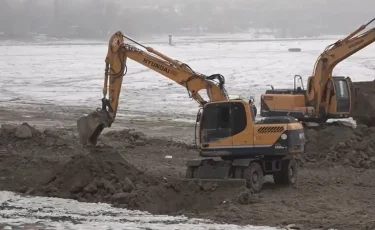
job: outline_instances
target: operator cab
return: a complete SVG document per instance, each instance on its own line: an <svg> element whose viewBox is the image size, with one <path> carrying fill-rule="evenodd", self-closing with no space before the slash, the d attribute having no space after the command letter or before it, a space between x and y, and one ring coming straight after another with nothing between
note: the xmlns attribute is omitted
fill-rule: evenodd
<svg viewBox="0 0 375 230"><path fill-rule="evenodd" d="M246 110L244 104L241 100L237 100L239 101L209 103L205 104L202 115L200 118L201 143L207 143L216 141L224 138L228 138L237 134L238 134L246 129L248 121L247 122Z"/></svg>
<svg viewBox="0 0 375 230"><path fill-rule="evenodd" d="M327 90L323 92L323 100L329 101L330 107L328 112L330 118L340 118L349 117L351 106L351 101L350 86L351 82L350 78L341 76L332 76L327 84ZM313 89L312 88L313 79L311 76L308 81L309 91Z"/></svg>
<svg viewBox="0 0 375 230"><path fill-rule="evenodd" d="M302 77L299 75L295 75L294 78L294 88L292 89L273 89L275 88L271 85L272 90L266 90L265 94L289 94L296 95L300 94L304 95L306 92L306 90L304 88Z"/></svg>
<svg viewBox="0 0 375 230"><path fill-rule="evenodd" d="M337 104L336 111L340 113L349 113L350 111L351 103L350 96L351 98L350 92L349 79L341 76L339 77L335 76L337 77L332 77L334 83L334 87L335 91L336 99Z"/></svg>

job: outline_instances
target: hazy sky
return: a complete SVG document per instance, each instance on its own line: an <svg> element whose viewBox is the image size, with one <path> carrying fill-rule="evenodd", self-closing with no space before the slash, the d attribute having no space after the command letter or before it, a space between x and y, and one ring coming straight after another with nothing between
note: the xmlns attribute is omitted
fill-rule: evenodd
<svg viewBox="0 0 375 230"><path fill-rule="evenodd" d="M184 29L196 31L200 29L209 32L243 32L251 27L281 29L295 36L309 36L313 34L339 34L348 33L357 27L375 17L375 0L359 0L355 1L339 0L248 0L144 0L140 1L134 0L0 0L0 32L17 36L26 33L44 33L59 36L106 36L107 31L122 30L126 29L131 34L179 33Z"/></svg>

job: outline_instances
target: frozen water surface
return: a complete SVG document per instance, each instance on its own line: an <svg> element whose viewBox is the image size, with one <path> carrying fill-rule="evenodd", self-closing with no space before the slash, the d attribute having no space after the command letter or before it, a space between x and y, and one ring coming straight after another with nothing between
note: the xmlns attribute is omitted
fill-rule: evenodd
<svg viewBox="0 0 375 230"><path fill-rule="evenodd" d="M59 45L37 46L33 45L11 46L0 46L0 95L3 101L49 103L63 105L89 106L93 108L99 107L101 102L104 71L107 48L106 44L94 45L80 43L76 45ZM305 81L312 72L315 61L324 48L335 40L317 40L315 41L234 42L218 43L177 43L175 47L164 44L152 44L153 47L171 57L187 63L196 71L209 75L219 73L225 76L227 89L230 95L254 96L258 107L260 94L270 87L270 83L278 88L293 88L293 75L298 74L303 76ZM134 112L147 112L173 116L180 115L194 115L197 110L197 103L189 98L186 89L176 84L171 80L154 72L131 60L128 63L128 70L123 82L120 105L120 109ZM375 67L375 46L370 45L338 65L333 72L337 75L351 76L353 81L372 80ZM300 47L303 52L287 52L290 47Z"/></svg>
<svg viewBox="0 0 375 230"><path fill-rule="evenodd" d="M273 230L278 228L247 226L240 226L225 224L215 224L210 221L201 219L190 219L183 216L179 216L175 217L159 215L158 216L143 212L114 208L107 204L86 203L82 203L72 200L54 198L34 197L22 197L9 192L0 192L0 226L8 226L14 229L20 228L27 226L39 227L43 229L95 229L118 230L122 229L131 230L151 229L160 230L192 230L207 230Z"/></svg>

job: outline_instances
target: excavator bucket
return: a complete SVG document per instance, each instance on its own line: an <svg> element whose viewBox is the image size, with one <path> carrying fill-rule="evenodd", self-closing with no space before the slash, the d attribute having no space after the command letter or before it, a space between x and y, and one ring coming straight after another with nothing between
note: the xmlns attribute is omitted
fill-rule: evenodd
<svg viewBox="0 0 375 230"><path fill-rule="evenodd" d="M352 97L352 110L351 115L355 121L356 120L357 124L364 124L368 126L375 126L375 81L368 81L366 82L352 82L352 91L354 95Z"/></svg>
<svg viewBox="0 0 375 230"><path fill-rule="evenodd" d="M86 116L82 117L77 120L77 127L80 140L81 144L85 146L89 143L90 144L95 146L96 145L98 136L100 135L104 128L109 127L110 127L111 123L111 120L108 114L105 110L98 110L100 111L95 111Z"/></svg>

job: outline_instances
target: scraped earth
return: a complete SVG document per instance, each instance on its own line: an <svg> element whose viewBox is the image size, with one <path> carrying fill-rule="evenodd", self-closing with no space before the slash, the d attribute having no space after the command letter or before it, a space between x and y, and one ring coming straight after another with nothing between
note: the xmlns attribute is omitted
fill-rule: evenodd
<svg viewBox="0 0 375 230"><path fill-rule="evenodd" d="M24 124L19 114L4 108L0 116L2 126L0 130L0 190L16 191L25 194L71 198L86 202L107 202L119 207L147 211L156 214L184 214L191 217L207 218L222 222L257 225L280 226L296 224L303 229L319 228L356 229L375 229L375 180L375 129L360 124L355 130L345 125L330 126L320 131L310 129L306 131L308 142L305 155L296 157L301 166L297 188L275 186L269 177L263 191L257 195L245 188L232 188L210 183L204 186L178 181L185 175L185 160L199 158L191 140L178 142L175 134L183 128L186 135L194 132L194 126L170 121L160 121L156 125L146 120L132 125L125 124L135 129L112 130L102 134L97 147L84 148L79 145L74 126L76 115L69 117L69 114L57 116L57 112L38 112L29 108L28 113L33 114L33 118L22 118L28 122ZM56 118L65 123L65 127L38 126L47 116L52 124ZM174 125L174 132L166 132ZM11 124L18 115L19 121ZM156 126L160 128L156 135ZM118 120L119 127L122 121Z"/></svg>

